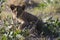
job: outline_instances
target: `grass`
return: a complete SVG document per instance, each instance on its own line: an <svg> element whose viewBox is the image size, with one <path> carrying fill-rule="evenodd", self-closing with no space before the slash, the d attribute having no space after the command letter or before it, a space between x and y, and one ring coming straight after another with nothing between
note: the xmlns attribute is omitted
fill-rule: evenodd
<svg viewBox="0 0 60 40"><path fill-rule="evenodd" d="M4 9L4 7L3 6L1 10L2 12L0 13L0 22L1 20L3 21L3 24L0 27L2 27L2 28L0 28L0 34L2 34L1 38L2 37L1 40L8 40L8 39L13 40L14 39L15 40L16 39L16 40L24 40L25 39L25 37L29 36L29 30L28 29L23 31L19 29L17 27L19 27L19 24L18 23L14 23L15 21L13 20L12 15L10 12L5 12L5 11L2 11L2 9ZM40 4L38 5L38 7L36 7L33 10L34 15L40 14L40 11L41 13L44 13L44 14L55 13L58 12L60 10L59 8L60 8L60 0L52 0L51 2L50 0L46 0L45 2L44 0L41 0ZM60 21L58 19L54 20L53 21L50 19L46 21L46 24L43 25L46 26L50 31L53 32L53 34L60 31L59 28L60 28ZM46 32L47 34L48 30L45 29L45 28L43 30L44 30L44 32ZM58 27L58 30L57 30ZM0 0L1 1L1 0ZM13 23L13 24L12 23ZM12 25L11 24L12 24ZM60 39L59 39L60 40Z"/></svg>
<svg viewBox="0 0 60 40"><path fill-rule="evenodd" d="M52 1L48 0L43 1L45 0L41 1L43 0L41 0L40 4L36 7L34 9L33 13L36 14L40 12L43 14L43 13L46 14L44 13L48 14L51 13L55 13L60 10L56 10L60 7L60 1L58 0L50 0ZM59 6L58 7L58 5L59 5Z"/></svg>

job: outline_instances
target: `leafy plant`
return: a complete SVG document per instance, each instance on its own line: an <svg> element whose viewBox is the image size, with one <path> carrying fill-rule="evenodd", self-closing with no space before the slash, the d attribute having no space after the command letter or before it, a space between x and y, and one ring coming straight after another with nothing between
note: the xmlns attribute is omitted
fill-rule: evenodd
<svg viewBox="0 0 60 40"><path fill-rule="evenodd" d="M42 3L39 4L38 7L40 10L41 8L44 9L47 5L47 4L42 2Z"/></svg>
<svg viewBox="0 0 60 40"><path fill-rule="evenodd" d="M7 40L7 37L4 35L3 35L1 40Z"/></svg>
<svg viewBox="0 0 60 40"><path fill-rule="evenodd" d="M60 21L58 19L52 20L54 19L49 19L45 21L47 22L44 24L46 26L42 29L44 30L44 34L50 35L54 35L54 37L60 35L58 34L60 30L59 31L60 25Z"/></svg>

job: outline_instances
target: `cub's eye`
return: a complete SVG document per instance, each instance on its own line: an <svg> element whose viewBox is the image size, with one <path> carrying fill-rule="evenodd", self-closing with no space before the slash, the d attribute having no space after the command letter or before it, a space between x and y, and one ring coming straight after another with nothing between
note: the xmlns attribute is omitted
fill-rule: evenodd
<svg viewBox="0 0 60 40"><path fill-rule="evenodd" d="M10 7L12 11L17 7L13 5L12 5Z"/></svg>

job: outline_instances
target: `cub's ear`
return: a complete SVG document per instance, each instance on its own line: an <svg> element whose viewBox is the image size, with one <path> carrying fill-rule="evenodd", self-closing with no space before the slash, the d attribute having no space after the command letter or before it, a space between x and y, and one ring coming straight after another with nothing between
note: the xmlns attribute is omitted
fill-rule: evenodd
<svg viewBox="0 0 60 40"><path fill-rule="evenodd" d="M21 6L23 11L25 9L25 5Z"/></svg>
<svg viewBox="0 0 60 40"><path fill-rule="evenodd" d="M11 10L13 11L16 7L15 5L10 5Z"/></svg>

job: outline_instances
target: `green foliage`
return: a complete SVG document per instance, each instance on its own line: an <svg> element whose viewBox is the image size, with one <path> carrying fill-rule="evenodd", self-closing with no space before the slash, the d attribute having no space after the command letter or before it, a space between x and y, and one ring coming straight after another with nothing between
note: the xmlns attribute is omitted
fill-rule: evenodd
<svg viewBox="0 0 60 40"><path fill-rule="evenodd" d="M29 36L29 30L27 29L21 32L21 33L24 37Z"/></svg>
<svg viewBox="0 0 60 40"><path fill-rule="evenodd" d="M5 2L7 0L0 0L1 3Z"/></svg>
<svg viewBox="0 0 60 40"><path fill-rule="evenodd" d="M47 21L47 25L48 29L49 29L53 32L57 32L57 28L59 28L60 27L60 23L58 19L56 20L51 20L51 19Z"/></svg>
<svg viewBox="0 0 60 40"><path fill-rule="evenodd" d="M0 14L3 9L3 5L2 4L7 1L5 0L0 0L0 4L1 2L0 7Z"/></svg>
<svg viewBox="0 0 60 40"><path fill-rule="evenodd" d="M7 40L7 37L4 35L3 35L1 40Z"/></svg>
<svg viewBox="0 0 60 40"><path fill-rule="evenodd" d="M2 40L13 40L13 39L16 39L17 40L18 39L18 40L23 40L25 37L29 36L29 30L27 29L23 31L23 30L21 30L16 27L19 27L20 24L17 23L14 23L15 21L12 19L12 16L10 15L7 16L7 18L3 20L4 21L3 28L0 30L0 34L4 35L2 36ZM43 27L43 30L45 34L47 34L51 32L53 35L54 33L58 33L60 31L59 28L60 28L60 21L57 19L56 20L48 19L45 24L43 25L44 27ZM51 8L56 6L57 7L59 2L60 2L56 0L51 1L51 0L46 0L46 2L43 1L43 2L40 2L40 4L38 5L38 7L36 7L36 12L37 10L41 11L42 8L42 12L44 12L45 9L47 12L50 12L52 10ZM4 9L3 5L1 5L0 12ZM11 21L13 21L12 27L11 28L9 28L11 24ZM5 0L0 0L0 1L2 1L2 3L5 2ZM2 14L3 16L6 16ZM19 36L17 37L18 34ZM5 36L4 34L6 34ZM0 20L1 20L1 17ZM48 8L46 9L46 8ZM56 4L57 4L57 5ZM55 5L55 6L54 6ZM51 8L50 7L51 7ZM49 9L50 8L50 9ZM35 10L35 9L34 9ZM48 10L47 9L48 9ZM49 10L49 11L48 10ZM38 13L38 12L37 12ZM6 13L5 13L6 14ZM9 21L10 20L10 21ZM59 40L60 40L60 39Z"/></svg>
<svg viewBox="0 0 60 40"><path fill-rule="evenodd" d="M54 37L60 35L58 34L60 30L60 23L59 19L55 19L55 20L51 18L51 19L46 20L45 25L44 23L43 31L45 32L42 32L46 35L54 35Z"/></svg>
<svg viewBox="0 0 60 40"><path fill-rule="evenodd" d="M12 16L8 15L6 19L2 20L3 22L2 26L3 26L0 30L0 34L3 35L2 38L2 40L24 40L26 38L23 36L28 36L27 35L27 31L23 31L19 29L18 28L20 24L16 23L13 23L12 20L13 22ZM13 25L11 25L11 23L12 21ZM22 33L22 34L21 35L21 33ZM26 34L26 35L25 35L25 34Z"/></svg>
<svg viewBox="0 0 60 40"><path fill-rule="evenodd" d="M47 3L53 3L55 1L51 0L47 0Z"/></svg>
<svg viewBox="0 0 60 40"><path fill-rule="evenodd" d="M6 31L3 29L1 29L1 33L4 33Z"/></svg>
<svg viewBox="0 0 60 40"><path fill-rule="evenodd" d="M43 9L44 8L48 5L45 3L40 3L38 6L38 8L42 9L41 8Z"/></svg>
<svg viewBox="0 0 60 40"><path fill-rule="evenodd" d="M13 36L16 37L16 35L21 33L21 30L17 30L19 29L16 30L13 32Z"/></svg>
<svg viewBox="0 0 60 40"><path fill-rule="evenodd" d="M58 40L60 40L59 38Z"/></svg>
<svg viewBox="0 0 60 40"><path fill-rule="evenodd" d="M8 21L4 21L4 25L7 26L9 25Z"/></svg>

